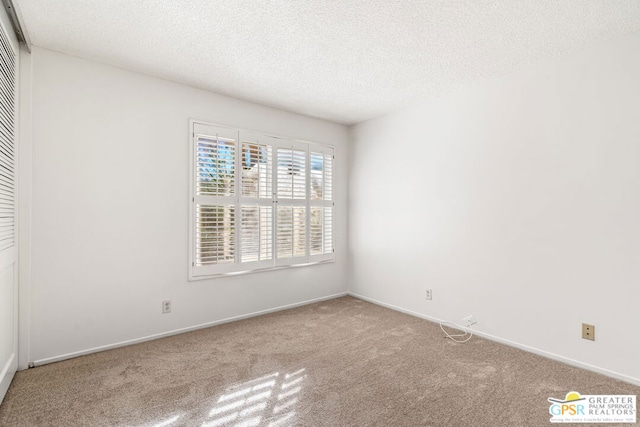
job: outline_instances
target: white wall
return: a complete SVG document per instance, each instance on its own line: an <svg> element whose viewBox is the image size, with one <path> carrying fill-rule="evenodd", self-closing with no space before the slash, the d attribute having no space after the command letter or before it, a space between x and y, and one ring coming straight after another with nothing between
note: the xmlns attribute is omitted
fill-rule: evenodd
<svg viewBox="0 0 640 427"><path fill-rule="evenodd" d="M360 124L353 129L354 147L351 152L349 219L351 292L425 316L460 323L462 318L472 313L479 321L475 329L487 335L640 384L640 285L640 37L637 33L513 75L468 87L443 98L420 102L396 113ZM596 324L596 342L580 339L581 322ZM424 291L433 288L433 301L425 301Z"/></svg>
<svg viewBox="0 0 640 427"><path fill-rule="evenodd" d="M40 363L122 342L346 292L346 176L348 129L344 126L277 110L37 48L32 54L32 256L31 260L29 360ZM188 123L189 117L336 146L336 263L188 283ZM161 300L173 300L173 313L161 315Z"/></svg>

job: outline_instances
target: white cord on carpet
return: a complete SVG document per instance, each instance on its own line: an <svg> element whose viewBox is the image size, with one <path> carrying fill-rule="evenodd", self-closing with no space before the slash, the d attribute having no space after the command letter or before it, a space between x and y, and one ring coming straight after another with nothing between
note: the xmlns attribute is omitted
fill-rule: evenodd
<svg viewBox="0 0 640 427"><path fill-rule="evenodd" d="M457 343L464 343L468 341L473 337L473 333L469 332L465 330L464 334L450 334L444 329L443 325L447 324L446 325L462 329L464 330L464 328L454 323L448 322L441 322L440 327L444 334L445 334L444 338L448 338ZM467 338L463 340L459 340L454 337L463 337L467 335L469 336Z"/></svg>

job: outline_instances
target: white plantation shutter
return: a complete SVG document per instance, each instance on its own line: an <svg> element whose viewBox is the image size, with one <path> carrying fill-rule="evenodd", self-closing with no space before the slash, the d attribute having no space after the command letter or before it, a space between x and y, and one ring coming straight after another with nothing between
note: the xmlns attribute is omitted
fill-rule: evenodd
<svg viewBox="0 0 640 427"><path fill-rule="evenodd" d="M16 78L16 55L4 33L0 29L0 164L0 251L14 246L15 240L15 222L14 218L15 212L15 197L14 193L15 185L15 124Z"/></svg>
<svg viewBox="0 0 640 427"><path fill-rule="evenodd" d="M193 197L195 232L191 234L194 241L192 245L193 254L192 265L203 273L221 273L234 271L237 259L236 210L236 157L237 131L221 128L214 128L196 124L193 131L195 165L194 169L195 193Z"/></svg>
<svg viewBox="0 0 640 427"><path fill-rule="evenodd" d="M330 260L334 260L333 239L333 148L278 138L251 132L192 122L192 201L191 266L190 275L192 279L210 277L218 275Z"/></svg>
<svg viewBox="0 0 640 427"><path fill-rule="evenodd" d="M242 193L240 199L241 213L241 227L240 231L241 241L240 257L241 269L248 269L265 268L273 266L273 227L274 216L273 187L273 148L274 138L248 132L240 132L241 152L241 185Z"/></svg>
<svg viewBox="0 0 640 427"><path fill-rule="evenodd" d="M313 260L324 260L333 259L333 209L334 205L333 198L333 161L334 157L332 148L326 147L316 147L314 146L310 148L310 191L309 202L311 214L310 215L310 254Z"/></svg>
<svg viewBox="0 0 640 427"><path fill-rule="evenodd" d="M308 222L307 213L308 154L306 146L292 141L287 141L282 143L291 145L277 148L276 193L277 215L276 226L277 265L284 265L308 262L307 243L307 226Z"/></svg>

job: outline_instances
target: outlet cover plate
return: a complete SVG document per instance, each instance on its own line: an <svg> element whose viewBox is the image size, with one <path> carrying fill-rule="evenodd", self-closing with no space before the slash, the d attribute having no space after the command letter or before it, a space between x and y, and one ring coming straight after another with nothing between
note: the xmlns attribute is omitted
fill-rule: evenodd
<svg viewBox="0 0 640 427"><path fill-rule="evenodd" d="M478 322L477 321L473 315L470 315L464 318L463 317L463 322L464 326L468 327L473 325Z"/></svg>
<svg viewBox="0 0 640 427"><path fill-rule="evenodd" d="M582 326L582 338L588 340L595 341L595 326L590 324L583 323Z"/></svg>
<svg viewBox="0 0 640 427"><path fill-rule="evenodd" d="M162 301L162 313L164 314L171 313L171 300L166 300Z"/></svg>

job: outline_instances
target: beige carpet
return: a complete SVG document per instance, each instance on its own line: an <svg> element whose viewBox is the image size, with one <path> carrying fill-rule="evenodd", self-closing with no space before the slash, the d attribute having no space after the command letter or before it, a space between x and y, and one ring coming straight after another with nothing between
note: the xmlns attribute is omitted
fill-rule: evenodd
<svg viewBox="0 0 640 427"><path fill-rule="evenodd" d="M583 394L640 394L638 387L475 337L465 344L457 344L443 338L438 325L349 297L345 297L277 313L87 356L18 372L0 409L0 426L220 426L286 426L550 426L547 397L562 397L572 389Z"/></svg>

